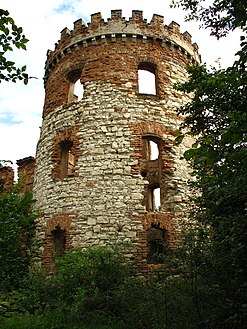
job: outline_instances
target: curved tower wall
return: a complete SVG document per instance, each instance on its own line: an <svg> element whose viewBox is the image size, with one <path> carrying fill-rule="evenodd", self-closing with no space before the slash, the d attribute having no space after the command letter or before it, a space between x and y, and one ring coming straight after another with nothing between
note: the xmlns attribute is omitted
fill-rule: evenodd
<svg viewBox="0 0 247 329"><path fill-rule="evenodd" d="M172 132L179 128L182 118L177 116L176 108L190 99L173 88L174 82L186 80L186 66L192 63L200 62L197 45L191 43L191 37L188 32L180 34L179 25L173 22L168 26L164 25L162 16L154 14L150 24L145 20L141 11L133 11L130 20L123 19L121 10L113 10L109 19L105 22L100 13L91 15L91 22L86 25L81 19L75 22L73 31L66 28L61 32L61 37L53 51L48 51L45 69L45 97L41 135L37 146L35 179L33 192L40 215L37 224L37 234L41 244L40 254L45 265L49 266L55 254L73 247L81 248L96 245L121 244L128 245L126 252L128 256L137 258L142 269L147 269L147 262L155 263L155 241L160 240L171 247L175 242L180 223L185 216L187 200L186 182L189 177L189 171L182 157L189 141L176 146ZM156 94L144 94L139 92L138 68L152 72L155 77ZM78 102L73 93L74 84L79 78L84 88L83 98ZM160 206L157 210L153 203L153 191L158 188L160 192ZM159 154L153 160L150 156L150 142L155 142Z"/></svg>

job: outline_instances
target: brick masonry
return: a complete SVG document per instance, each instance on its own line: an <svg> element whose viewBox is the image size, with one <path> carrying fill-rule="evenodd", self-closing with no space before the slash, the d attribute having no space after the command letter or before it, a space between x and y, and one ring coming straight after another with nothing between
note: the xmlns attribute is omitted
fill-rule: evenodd
<svg viewBox="0 0 247 329"><path fill-rule="evenodd" d="M35 159L32 157L27 157L16 161L17 165L17 167L18 181L23 190L24 191L29 190L27 191L32 191L33 187L34 174L35 166ZM2 180L2 187L6 190L8 191L15 183L15 177L14 169L10 166L2 166L4 167L0 167L0 180Z"/></svg>
<svg viewBox="0 0 247 329"><path fill-rule="evenodd" d="M0 191L2 192L7 191L13 186L14 176L14 170L9 166L2 166L4 167L0 167Z"/></svg>

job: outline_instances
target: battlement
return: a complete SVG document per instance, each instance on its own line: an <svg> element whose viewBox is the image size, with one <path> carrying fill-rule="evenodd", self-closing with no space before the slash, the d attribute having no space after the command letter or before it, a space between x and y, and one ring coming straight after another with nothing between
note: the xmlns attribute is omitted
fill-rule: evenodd
<svg viewBox="0 0 247 329"><path fill-rule="evenodd" d="M154 14L150 22L143 18L143 12L139 10L132 10L132 15L127 21L122 15L122 10L111 10L111 17L104 21L100 12L91 15L91 22L86 24L82 19L75 20L73 30L69 30L66 26L61 32L60 40L55 45L55 50L47 52L46 70L53 65L68 52L79 46L87 47L88 45L107 41L116 41L116 38L124 40L129 39L133 41L138 40L143 43L159 43L164 47L173 46L185 53L185 55L192 58L192 62L200 62L200 57L198 53L198 47L196 43L192 43L191 36L187 31L183 33L180 32L180 25L173 21L168 25L164 25L164 17L160 15Z"/></svg>

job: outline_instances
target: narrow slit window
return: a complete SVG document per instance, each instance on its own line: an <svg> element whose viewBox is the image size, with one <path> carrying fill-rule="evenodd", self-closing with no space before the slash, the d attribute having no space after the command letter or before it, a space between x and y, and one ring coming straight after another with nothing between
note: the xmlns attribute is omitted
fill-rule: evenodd
<svg viewBox="0 0 247 329"><path fill-rule="evenodd" d="M158 144L155 142L151 140L149 141L150 145L150 160L155 160L159 158L159 151Z"/></svg>
<svg viewBox="0 0 247 329"><path fill-rule="evenodd" d="M160 154L159 147L159 140L158 142L157 138L147 137L143 137L142 142L142 157L148 161L150 160L152 160L150 161L159 159Z"/></svg>
<svg viewBox="0 0 247 329"><path fill-rule="evenodd" d="M160 211L161 203L160 191L160 187L158 186L152 187L154 186L150 186L148 189L148 211L152 211L156 212Z"/></svg>
<svg viewBox="0 0 247 329"><path fill-rule="evenodd" d="M75 162L75 157L72 153L70 149L68 155L68 176L72 175L74 174Z"/></svg>
<svg viewBox="0 0 247 329"><path fill-rule="evenodd" d="M154 211L159 211L160 209L161 204L160 199L160 187L157 187L153 189L153 205Z"/></svg>
<svg viewBox="0 0 247 329"><path fill-rule="evenodd" d="M59 227L52 231L52 237L53 249L52 251L53 257L59 257L63 256L63 255L65 251L66 240L65 237L65 231L60 229Z"/></svg>
<svg viewBox="0 0 247 329"><path fill-rule="evenodd" d="M61 152L60 167L60 175L61 179L63 179L73 174L74 173L75 163L75 158L71 151L73 144L73 142L69 140L65 140L61 142L60 147Z"/></svg>

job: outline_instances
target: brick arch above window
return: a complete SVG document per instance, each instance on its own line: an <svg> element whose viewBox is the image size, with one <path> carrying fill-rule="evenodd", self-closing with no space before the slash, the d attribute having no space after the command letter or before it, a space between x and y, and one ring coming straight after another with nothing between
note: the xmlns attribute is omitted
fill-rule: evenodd
<svg viewBox="0 0 247 329"><path fill-rule="evenodd" d="M70 226L72 221L72 216L71 218L70 214L55 214L57 215L53 215L47 222L46 229L46 233L51 232L57 227L60 227L61 230L69 231Z"/></svg>
<svg viewBox="0 0 247 329"><path fill-rule="evenodd" d="M78 138L77 133L80 127L78 126L76 127L62 130L57 133L53 140L52 153L52 159L51 157L53 163L52 176L55 180L63 180L64 178L77 176L76 168L79 157L82 153L82 149L80 147L80 143Z"/></svg>
<svg viewBox="0 0 247 329"><path fill-rule="evenodd" d="M177 240L176 233L176 221L174 217L174 213L172 212L165 212L161 213L147 213L143 219L143 226L146 231L153 227L158 228L166 232L166 241L170 246L175 245L175 244Z"/></svg>
<svg viewBox="0 0 247 329"><path fill-rule="evenodd" d="M142 68L154 73L154 71L157 67L157 64L155 60L149 56L148 55L146 56L142 56L138 58L137 59L137 63L138 67Z"/></svg>
<svg viewBox="0 0 247 329"><path fill-rule="evenodd" d="M44 250L42 256L42 262L47 270L51 270L55 257L62 255L63 252L72 248L71 239L71 232L70 228L72 220L73 215L67 214L57 214L50 218L47 222L45 231Z"/></svg>
<svg viewBox="0 0 247 329"><path fill-rule="evenodd" d="M160 138L163 138L164 135L166 135L170 134L170 129L166 128L165 126L155 122L138 122L132 126L134 134L138 136L148 135L152 135L156 136Z"/></svg>

